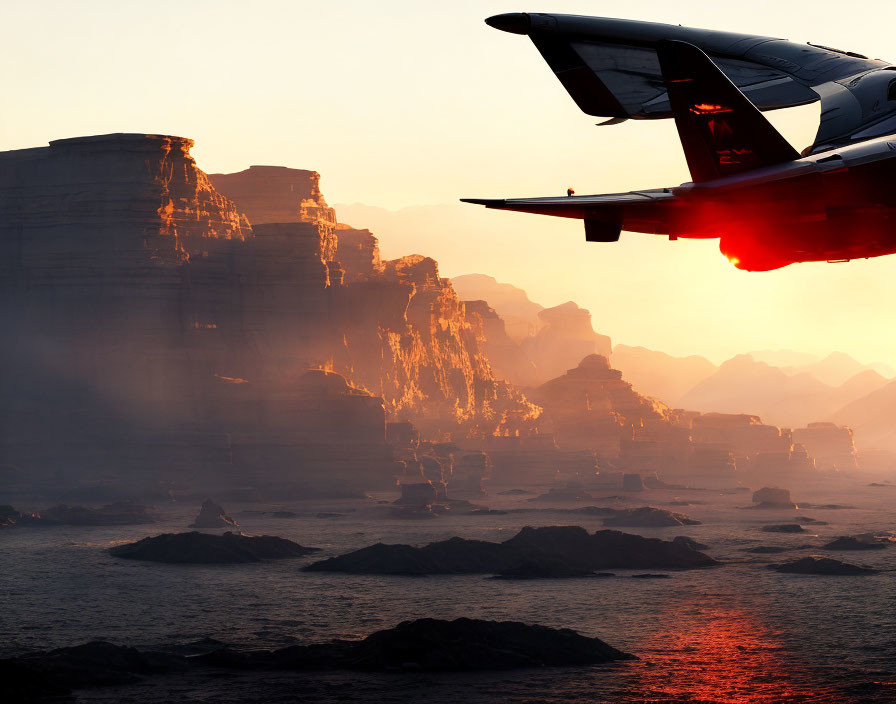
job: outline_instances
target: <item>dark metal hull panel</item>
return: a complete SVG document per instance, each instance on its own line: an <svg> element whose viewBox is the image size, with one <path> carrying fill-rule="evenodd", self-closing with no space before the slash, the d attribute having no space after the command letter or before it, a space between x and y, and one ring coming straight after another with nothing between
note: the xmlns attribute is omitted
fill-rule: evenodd
<svg viewBox="0 0 896 704"><path fill-rule="evenodd" d="M885 134L886 127L874 128L880 122L881 98L886 95L892 64L824 46L796 43L770 37L723 32L657 23L595 17L533 13L514 13L488 18L487 23L506 31L528 35L579 108L589 115L617 119L660 119L673 117L656 53L659 43L667 40L687 42L707 53L726 76L761 110L787 108L822 101L822 122L814 144L827 147L852 141L856 133L867 131L867 138Z"/></svg>

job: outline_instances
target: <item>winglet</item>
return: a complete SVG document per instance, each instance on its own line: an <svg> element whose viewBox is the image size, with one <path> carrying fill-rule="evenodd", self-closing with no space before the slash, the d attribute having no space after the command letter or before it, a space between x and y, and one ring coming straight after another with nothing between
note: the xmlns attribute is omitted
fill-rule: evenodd
<svg viewBox="0 0 896 704"><path fill-rule="evenodd" d="M692 177L695 182L707 181L795 160L800 155L700 48L686 42L667 40L658 44L657 53L672 110Z"/></svg>

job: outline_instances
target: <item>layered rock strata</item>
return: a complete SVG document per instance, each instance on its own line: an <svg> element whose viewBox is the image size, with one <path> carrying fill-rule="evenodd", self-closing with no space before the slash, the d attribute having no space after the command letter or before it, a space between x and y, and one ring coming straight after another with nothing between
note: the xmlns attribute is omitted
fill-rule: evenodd
<svg viewBox="0 0 896 704"><path fill-rule="evenodd" d="M13 467L33 491L71 482L106 489L123 477L161 494L189 476L199 486L214 481L249 487L361 481L363 487L388 486L395 467L384 429L386 419L413 420L430 436L530 433L539 412L520 392L495 377L482 346L480 319L472 321L433 260L419 255L381 263L375 237L365 230L341 227L320 192L318 173L278 167L254 167L236 174L206 176L188 153L193 140L159 135L119 134L54 141L49 147L0 153L0 324L15 343L0 351L5 380L0 392L0 464ZM326 383L307 377L308 368L334 375Z"/></svg>

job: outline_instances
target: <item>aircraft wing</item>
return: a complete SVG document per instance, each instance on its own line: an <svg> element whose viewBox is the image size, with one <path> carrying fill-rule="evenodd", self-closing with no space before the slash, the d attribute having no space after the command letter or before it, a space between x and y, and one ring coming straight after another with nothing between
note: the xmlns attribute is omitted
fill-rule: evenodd
<svg viewBox="0 0 896 704"><path fill-rule="evenodd" d="M668 189L656 189L615 194L503 199L460 199L464 202L482 205L488 208L585 220L586 238L590 241L617 241L622 228L626 231L669 234L672 214L678 203L676 196Z"/></svg>
<svg viewBox="0 0 896 704"><path fill-rule="evenodd" d="M497 29L529 36L550 67L576 103L586 114L614 119L668 119L672 114L656 50L662 40L682 41L696 46L708 55L733 83L762 111L807 104L823 99L822 110L830 112L827 97L850 88L842 80L891 66L887 62L870 59L859 54L810 44L800 44L770 37L698 29L665 24L585 16L533 13L511 13L488 18L486 22ZM838 104L836 124L822 124L816 145L859 129L862 116L842 120L843 106Z"/></svg>

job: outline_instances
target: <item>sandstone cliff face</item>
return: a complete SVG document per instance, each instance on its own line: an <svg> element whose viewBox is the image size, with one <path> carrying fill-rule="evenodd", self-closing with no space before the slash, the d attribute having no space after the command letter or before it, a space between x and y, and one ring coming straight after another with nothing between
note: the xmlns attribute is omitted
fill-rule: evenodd
<svg viewBox="0 0 896 704"><path fill-rule="evenodd" d="M452 285L463 300L482 300L487 302L505 322L506 332L513 340L519 343L525 338L535 335L539 327L538 314L544 307L529 300L526 291L510 284L498 282L495 278L481 274L469 274L452 278Z"/></svg>
<svg viewBox="0 0 896 704"><path fill-rule="evenodd" d="M235 174L215 174L210 177L213 183L227 194L248 217L257 231L274 226L275 219L316 223L336 245L321 248L321 258L331 271L341 271L341 280L331 279L329 341L322 358L308 360L344 375L350 382L384 399L390 418L413 420L427 435L474 434L514 434L531 427L539 411L508 384L495 378L484 345L481 324L468 318L449 281L440 277L436 261L418 254L391 261L380 261L377 239L369 231L335 224L335 216L320 193L318 173L279 167L254 167Z"/></svg>
<svg viewBox="0 0 896 704"><path fill-rule="evenodd" d="M539 312L540 328L537 334L522 341L522 347L537 368L541 379L552 379L576 367L585 356L596 354L608 358L611 353L611 342L609 337L595 333L592 327L590 312L571 301Z"/></svg>
<svg viewBox="0 0 896 704"><path fill-rule="evenodd" d="M385 417L414 420L431 435L514 434L531 427L539 411L518 392L495 378L483 349L479 319L472 322L433 260L417 256L381 263L375 237L366 231L340 227L320 193L316 172L258 166L237 174L207 177L188 154L192 140L149 135L109 135L53 142L50 147L0 154L0 321L15 344L0 351L7 379L0 391L0 462L44 475L72 472L103 483L105 473L192 475L268 478L277 471L302 475L329 467L342 479L361 466L381 482L393 468L383 429ZM316 401L308 393L308 368L332 371L351 392ZM345 435L365 441L334 455L334 439L324 420L343 419ZM221 195L212 180L240 202Z"/></svg>
<svg viewBox="0 0 896 704"><path fill-rule="evenodd" d="M318 220L335 222L334 212L325 202L319 188L320 176L317 172L280 166L252 166L246 170L230 174L208 174L209 181L218 192L240 204L240 208L252 224L297 222Z"/></svg>
<svg viewBox="0 0 896 704"><path fill-rule="evenodd" d="M484 348L496 376L523 387L534 386L541 380L535 365L507 331L505 322L485 300L465 300L464 305L468 320L477 320L480 331L479 335L484 341Z"/></svg>

